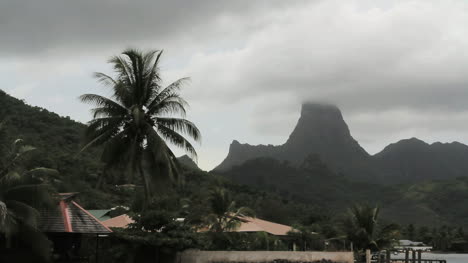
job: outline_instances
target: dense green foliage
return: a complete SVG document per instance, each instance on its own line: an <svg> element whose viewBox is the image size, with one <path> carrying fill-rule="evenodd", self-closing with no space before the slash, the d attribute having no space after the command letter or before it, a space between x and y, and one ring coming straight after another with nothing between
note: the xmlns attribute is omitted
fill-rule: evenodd
<svg viewBox="0 0 468 263"><path fill-rule="evenodd" d="M89 209L98 208L105 208L127 203L127 195L120 190L110 185L105 186L104 189L96 189L98 182L98 177L102 172L102 166L97 157L99 153L98 149L88 152L79 153L84 131L86 126L67 117L63 117L39 107L32 107L0 90L0 119L4 120L5 133L2 137L1 141L12 141L16 139L23 139L26 143L31 144L37 149L28 156L25 168L44 167L59 170L60 182L55 185L57 192L81 192L80 201L83 206Z"/></svg>
<svg viewBox="0 0 468 263"><path fill-rule="evenodd" d="M8 145L8 141L2 140L2 147L0 160L0 249L4 248L11 249L28 249L38 262L47 261L50 255L50 244L44 234L38 229L39 217L40 215L38 209L51 207L52 203L50 182L56 177L56 171L51 169L40 167L31 169L25 168L25 157L36 149L35 148L25 144L21 139L17 139ZM0 129L0 137L5 137L3 123Z"/></svg>

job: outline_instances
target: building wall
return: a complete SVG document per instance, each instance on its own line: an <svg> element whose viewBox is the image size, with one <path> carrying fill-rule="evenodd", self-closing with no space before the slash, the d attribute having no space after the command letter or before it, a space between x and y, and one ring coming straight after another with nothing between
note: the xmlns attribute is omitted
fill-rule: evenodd
<svg viewBox="0 0 468 263"><path fill-rule="evenodd" d="M282 263L287 262L315 262L323 260L323 259L338 263L353 263L354 260L352 252L315 252L281 251L210 251L188 250L181 253L177 256L176 263L257 263L280 262Z"/></svg>

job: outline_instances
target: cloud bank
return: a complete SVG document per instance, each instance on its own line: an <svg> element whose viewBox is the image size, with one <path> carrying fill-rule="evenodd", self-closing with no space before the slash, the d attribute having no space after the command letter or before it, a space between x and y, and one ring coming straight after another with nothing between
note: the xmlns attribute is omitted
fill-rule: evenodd
<svg viewBox="0 0 468 263"><path fill-rule="evenodd" d="M166 49L163 67L164 78L169 81L188 75L193 80L183 93L192 104L190 117L200 126L204 136L203 144L200 148L200 166L211 169L225 157L231 139L237 139L242 142L279 144L285 141L297 120L301 101L323 101L337 104L341 108L355 138L372 154L395 140L416 136L427 141L459 141L468 144L468 35L465 28L468 23L468 3L464 1L332 1L123 1L20 1L0 4L0 34L4 40L0 44L0 76L6 81L3 89L32 103L83 121L89 119L85 106L75 100L83 92L98 92L98 86L90 76L93 71L107 71L106 58L129 46Z"/></svg>

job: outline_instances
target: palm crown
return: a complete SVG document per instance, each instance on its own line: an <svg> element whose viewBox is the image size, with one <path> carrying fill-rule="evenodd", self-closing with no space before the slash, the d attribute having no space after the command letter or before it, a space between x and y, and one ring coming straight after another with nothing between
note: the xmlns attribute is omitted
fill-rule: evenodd
<svg viewBox="0 0 468 263"><path fill-rule="evenodd" d="M85 145L83 149L97 145L105 145L102 157L103 162L110 166L123 163L128 164L131 170L130 175L139 174L144 187L146 200L150 199L156 178L163 176L174 178L178 175L177 161L173 153L166 143L166 141L185 150L194 160L198 156L193 146L183 135L187 135L196 141L200 141L201 137L198 129L193 123L185 119L187 103L179 94L179 90L187 78L181 78L163 89L158 66L162 51L151 51L144 53L131 49L123 52L121 56L112 57L109 61L112 65L116 74L114 78L103 73L94 73L98 81L111 88L113 93L111 98L93 94L84 94L79 98L84 102L96 105L92 111L94 119L90 121L85 134Z"/></svg>
<svg viewBox="0 0 468 263"><path fill-rule="evenodd" d="M244 207L237 207L235 201L233 201L229 193L225 189L219 188L215 188L211 193L210 199L210 203L211 213L207 217L207 222L211 231L216 232L221 232L234 230L239 227L242 222L245 222L245 217L249 217L254 216L254 212L250 208Z"/></svg>

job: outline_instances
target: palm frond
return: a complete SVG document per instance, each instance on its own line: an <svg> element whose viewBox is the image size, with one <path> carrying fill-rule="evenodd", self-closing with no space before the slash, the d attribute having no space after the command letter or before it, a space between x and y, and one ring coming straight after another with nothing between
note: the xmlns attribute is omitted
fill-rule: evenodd
<svg viewBox="0 0 468 263"><path fill-rule="evenodd" d="M84 144L80 152L82 152L90 147L103 144L120 132L120 129L122 121L119 119L115 120L103 119L94 119L88 127L85 133Z"/></svg>
<svg viewBox="0 0 468 263"><path fill-rule="evenodd" d="M186 151L189 156L196 161L197 159L197 153L195 149L190 142L186 139L180 134L173 130L161 124L157 126L158 133L164 138L174 145Z"/></svg>
<svg viewBox="0 0 468 263"><path fill-rule="evenodd" d="M110 76L106 74L99 72L95 72L94 75L94 79L95 77L98 81L100 83L106 86L113 87L117 85L119 83Z"/></svg>
<svg viewBox="0 0 468 263"><path fill-rule="evenodd" d="M180 97L178 93L183 84L184 84L191 79L189 78L182 78L174 82L169 85L158 94L152 100L147 106L149 112L157 112L152 108L154 108L163 101L169 98ZM180 104L187 105L185 101L185 103L180 102L182 103Z"/></svg>
<svg viewBox="0 0 468 263"><path fill-rule="evenodd" d="M99 107L108 107L116 110L119 109L123 112L126 112L127 110L124 106L117 102L105 97L95 94L84 94L79 97L82 102L84 103L93 104Z"/></svg>
<svg viewBox="0 0 468 263"><path fill-rule="evenodd" d="M159 83L161 79L159 75L158 64L163 51L162 50L160 51L152 51L148 52L145 56L145 68L148 72L145 73L146 78L145 87L146 92L145 96L146 100L142 103L147 106L148 101L153 99L155 94L160 91L160 87ZM156 53L158 53L155 60L153 62L153 58ZM149 64L152 62L154 63L151 65Z"/></svg>
<svg viewBox="0 0 468 263"><path fill-rule="evenodd" d="M22 179L21 175L17 172L15 171L11 171L7 173L4 176L0 178L0 188L1 192L5 192L12 187L21 184L22 180Z"/></svg>
<svg viewBox="0 0 468 263"><path fill-rule="evenodd" d="M132 71L131 66L125 59L119 56L113 56L109 61L109 63L113 64L113 69L117 72L120 81L126 83L126 84L132 86L135 82L135 78Z"/></svg>
<svg viewBox="0 0 468 263"><path fill-rule="evenodd" d="M39 219L40 214L39 213L36 209L30 206L25 203L14 200L6 200L5 203L8 209L11 216L15 217L15 219L31 226L36 227Z"/></svg>
<svg viewBox="0 0 468 263"><path fill-rule="evenodd" d="M52 201L50 197L50 187L46 185L42 184L23 184L25 185L20 185L9 188L3 195L6 200L13 200L24 203L31 206L36 208L41 207L48 207L51 205Z"/></svg>
<svg viewBox="0 0 468 263"><path fill-rule="evenodd" d="M155 120L157 125L162 125L168 128L181 133L187 135L197 142L201 141L201 134L199 130L194 123L182 118L165 118L157 117Z"/></svg>

